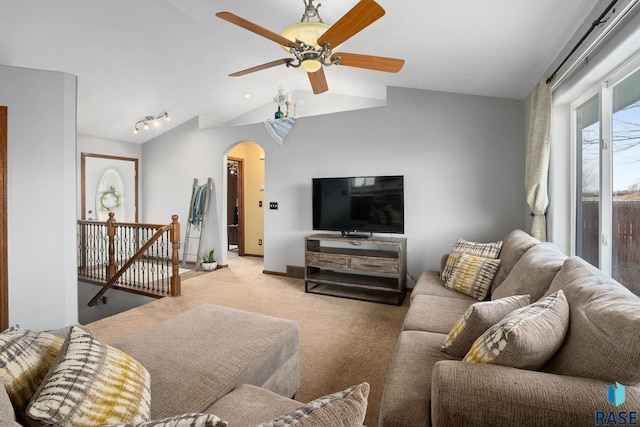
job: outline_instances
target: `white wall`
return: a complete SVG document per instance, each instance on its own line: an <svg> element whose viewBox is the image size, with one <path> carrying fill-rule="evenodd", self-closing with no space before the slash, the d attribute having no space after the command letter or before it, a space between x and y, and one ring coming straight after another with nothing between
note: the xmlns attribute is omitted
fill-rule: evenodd
<svg viewBox="0 0 640 427"><path fill-rule="evenodd" d="M223 195L226 187L223 157L234 144L252 140L265 148L265 205L278 201L279 210L265 210L265 249L264 270L283 273L288 265L304 265L303 237L311 232L311 178L322 176L401 174L405 176L405 235L408 239L408 271L414 279L426 268L438 268L441 255L450 249L458 237L481 241L498 240L515 228L525 228L524 212L526 208L524 188L525 140L524 105L522 101L390 87L386 107L300 118L281 147L270 139L262 123L198 131L197 118L143 145L144 222L165 222L173 212L180 215L184 230L193 177L205 180L208 175L214 179L215 193L209 226L210 237L222 264L226 263Z"/></svg>
<svg viewBox="0 0 640 427"><path fill-rule="evenodd" d="M8 186L9 322L27 328L40 329L55 328L77 322L78 316L77 298L76 225L76 77L68 74L4 66L0 66L0 103L8 106Z"/></svg>

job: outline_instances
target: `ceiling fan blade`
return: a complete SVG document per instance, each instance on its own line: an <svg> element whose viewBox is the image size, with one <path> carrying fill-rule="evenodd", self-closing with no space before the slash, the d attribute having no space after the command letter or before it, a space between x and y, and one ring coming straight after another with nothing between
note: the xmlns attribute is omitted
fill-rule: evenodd
<svg viewBox="0 0 640 427"><path fill-rule="evenodd" d="M308 74L314 94L319 94L328 91L328 86L327 82L323 68L320 68L319 70L313 73L308 73Z"/></svg>
<svg viewBox="0 0 640 427"><path fill-rule="evenodd" d="M327 30L317 41L320 46L327 42L331 48L337 46L365 28L383 16L385 12L383 8L373 0L361 0L348 12Z"/></svg>
<svg viewBox="0 0 640 427"><path fill-rule="evenodd" d="M340 57L339 65L349 66L387 72L396 73L402 68L405 62L403 59L389 58L385 57L365 55L342 52L332 54L331 59L332 62L336 57Z"/></svg>
<svg viewBox="0 0 640 427"><path fill-rule="evenodd" d="M241 76L258 71L269 68L281 65L293 61L293 58L284 58L256 66L240 71L228 75L234 77Z"/></svg>
<svg viewBox="0 0 640 427"><path fill-rule="evenodd" d="M229 12L219 12L215 15L222 19L239 26L261 36L276 42L277 43L284 46L292 46L299 47L298 43L292 41L276 33Z"/></svg>

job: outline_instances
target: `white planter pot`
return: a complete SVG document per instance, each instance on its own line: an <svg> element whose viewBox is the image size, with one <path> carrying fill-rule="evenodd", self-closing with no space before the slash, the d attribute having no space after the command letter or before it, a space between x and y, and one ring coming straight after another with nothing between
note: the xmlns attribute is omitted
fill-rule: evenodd
<svg viewBox="0 0 640 427"><path fill-rule="evenodd" d="M217 267L217 262L209 263L204 263L203 261L202 266L203 270L208 271L212 271L216 269Z"/></svg>

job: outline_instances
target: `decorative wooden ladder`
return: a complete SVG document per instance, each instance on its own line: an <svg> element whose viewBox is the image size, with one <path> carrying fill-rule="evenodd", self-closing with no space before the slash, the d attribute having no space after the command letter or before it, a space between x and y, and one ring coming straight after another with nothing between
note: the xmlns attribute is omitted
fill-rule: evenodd
<svg viewBox="0 0 640 427"><path fill-rule="evenodd" d="M189 207L189 216L187 224L184 242L182 261L182 266L186 267L188 256L195 256L195 264L196 270L200 270L202 262L202 247L205 235L207 221L206 221L210 199L213 188L213 182L212 178L207 178L207 183L202 186L198 185L198 179L194 177L191 199ZM189 252L189 247L192 239L197 241L197 252Z"/></svg>

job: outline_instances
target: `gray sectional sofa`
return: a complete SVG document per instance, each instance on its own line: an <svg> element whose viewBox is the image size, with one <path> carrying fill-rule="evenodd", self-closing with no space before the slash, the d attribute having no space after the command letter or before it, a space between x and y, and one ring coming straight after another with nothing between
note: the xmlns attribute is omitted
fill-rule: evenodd
<svg viewBox="0 0 640 427"><path fill-rule="evenodd" d="M565 309L564 326L537 337L532 346L521 355L524 360L541 347L548 347L548 353L534 370L508 366L519 363L518 356L508 363L475 363L464 361L462 356L445 353L442 347L454 327L471 307L495 307L496 303L480 305L478 300L444 286L438 271L427 271L422 274L411 294L410 304L389 370L383 396L379 421L379 427L410 426L569 426L604 425L605 421L637 420L640 407L640 299L624 287L578 257L566 257L552 243L542 243L518 229L504 238L499 254L500 262L485 302L519 298L507 297L529 295L529 305L521 304L523 312L561 295ZM516 325L525 337L529 330L504 318L500 324ZM553 334L559 335L557 345L550 347ZM611 404L609 396L617 394L618 400ZM507 315L517 318L515 311ZM500 331L500 327L493 327L493 332Z"/></svg>
<svg viewBox="0 0 640 427"><path fill-rule="evenodd" d="M41 332L13 328L0 334L0 375L5 387L0 386L0 426L49 426L53 425L88 426L128 422L127 427L139 427L187 425L197 427L229 426L280 425L277 420L295 421L299 426L361 426L366 412L369 385L365 382L305 404L293 399L300 383L299 328L293 321L210 304L203 304L107 345L85 328L76 325L59 331Z"/></svg>

